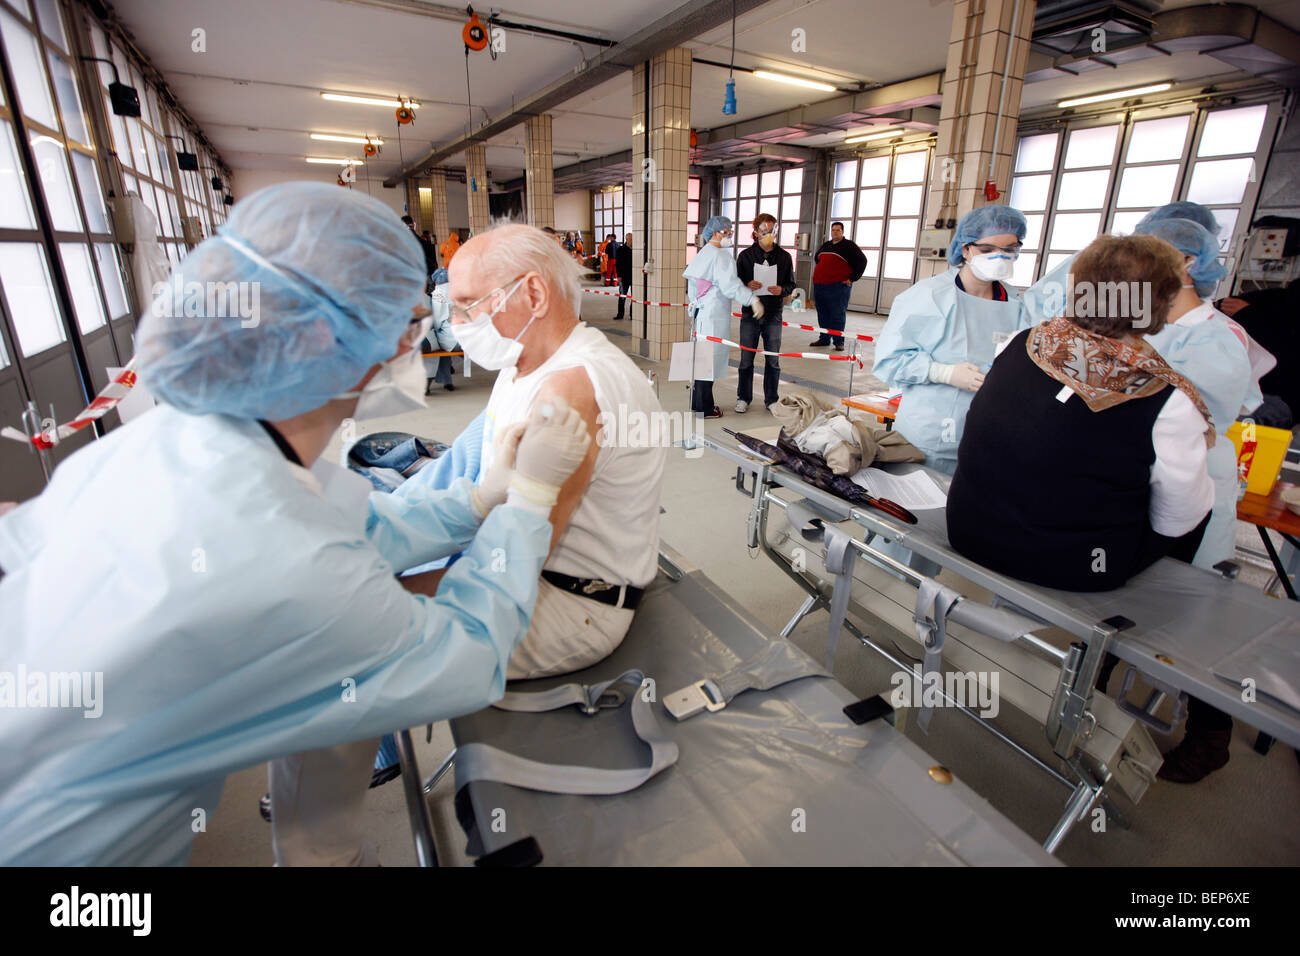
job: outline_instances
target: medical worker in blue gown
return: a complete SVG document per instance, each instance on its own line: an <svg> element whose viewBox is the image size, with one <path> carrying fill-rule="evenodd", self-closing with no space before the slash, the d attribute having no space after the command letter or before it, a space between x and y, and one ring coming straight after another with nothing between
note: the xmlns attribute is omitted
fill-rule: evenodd
<svg viewBox="0 0 1300 956"><path fill-rule="evenodd" d="M949 270L914 284L895 298L875 350L874 374L902 393L894 428L926 455L926 465L950 476L956 469L957 453L968 409L993 360L998 345L1028 325L1019 296L1008 284L1026 231L1026 220L1019 210L1003 205L987 205L968 212L959 222L948 251Z"/></svg>
<svg viewBox="0 0 1300 956"><path fill-rule="evenodd" d="M1252 371L1244 331L1207 301L1227 271L1218 258L1219 241L1199 223L1186 219L1158 219L1139 226L1135 233L1155 236L1168 242L1183 253L1187 275L1184 286L1172 305L1164 328L1147 338L1169 365L1196 386L1212 416L1218 439L1207 455L1208 470L1216 491L1210 520L1193 563L1206 569L1233 556L1235 549L1236 513L1238 494L1235 448L1225 433L1238 416L1258 407L1263 399Z"/></svg>
<svg viewBox="0 0 1300 956"><path fill-rule="evenodd" d="M696 254L682 275L688 279L688 296L691 306L696 310L695 329L699 334L725 338L730 335L733 299L751 308L756 318L762 318L763 308L758 296L739 280L734 257L729 247L733 231L732 221L726 216L712 216L700 232L706 243ZM695 380L692 392L691 410L708 418L719 418L722 414L714 399L713 385L725 377L728 366L728 347L700 340L695 344L697 349L713 349L712 380Z"/></svg>
<svg viewBox="0 0 1300 956"><path fill-rule="evenodd" d="M162 299L143 317L137 341L140 378L162 404L61 462L47 490L0 518L0 864L184 864L196 833L210 826L227 773L282 756L367 738L482 708L502 694L508 657L527 630L553 531L547 517L559 487L583 460L590 438L576 411L563 407L527 423L508 466L470 484L411 498L368 494L356 476L318 460L341 422L423 405L418 343L427 329L418 319L427 274L416 236L381 202L331 185L294 183L258 191L236 206L228 222L177 266L181 282L250 282L251 315L202 318L173 315ZM432 597L394 572L462 550ZM374 742L361 749L360 771L368 780Z"/></svg>
<svg viewBox="0 0 1300 956"><path fill-rule="evenodd" d="M1023 293L1023 300L1032 325L1058 317L1064 313L1068 274L1078 253L1076 252L1048 270ZM1218 237L1220 225L1210 209L1195 202L1179 200L1149 211L1135 228L1134 233L1139 235L1152 223L1167 219L1186 219L1197 223L1213 236Z"/></svg>

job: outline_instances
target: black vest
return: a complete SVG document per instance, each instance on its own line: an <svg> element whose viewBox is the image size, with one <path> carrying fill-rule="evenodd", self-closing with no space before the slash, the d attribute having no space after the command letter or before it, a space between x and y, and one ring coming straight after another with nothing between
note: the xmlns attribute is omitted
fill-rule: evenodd
<svg viewBox="0 0 1300 956"><path fill-rule="evenodd" d="M958 465L951 484L946 511L950 543L958 552L996 571L1040 585L1074 591L1100 591L1118 587L1151 560L1146 555L1153 533L1149 523L1150 471L1156 457L1152 442L1152 426L1174 389L1166 387L1154 395L1125 402L1100 412L1093 411L1073 392L1065 403L1056 398L1064 386L1035 365L1026 352L1027 330L1016 336L996 359L982 387L974 395L958 450Z"/></svg>

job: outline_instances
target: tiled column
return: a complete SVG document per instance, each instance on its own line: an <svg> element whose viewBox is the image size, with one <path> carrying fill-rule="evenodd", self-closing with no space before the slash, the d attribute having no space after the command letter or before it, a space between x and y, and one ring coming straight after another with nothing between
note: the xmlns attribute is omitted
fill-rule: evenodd
<svg viewBox="0 0 1300 956"><path fill-rule="evenodd" d="M407 213L412 217L415 223L415 230L418 235L422 229L426 228L421 213L419 197L419 188L421 181L419 177L412 177L405 180L406 204Z"/></svg>
<svg viewBox="0 0 1300 956"><path fill-rule="evenodd" d="M447 239L450 233L449 218L447 208L446 181L444 170L434 169L426 181L428 192L421 191L422 221L435 237L439 246Z"/></svg>
<svg viewBox="0 0 1300 956"><path fill-rule="evenodd" d="M995 202L1007 203L1022 91L1037 0L1019 0L1016 14L1017 0L955 0L945 74L935 166L931 179L925 226L933 226L936 220L959 220L964 213L988 203L984 193L985 182L992 179L1001 194ZM921 279L947 268L943 261L921 260Z"/></svg>
<svg viewBox="0 0 1300 956"><path fill-rule="evenodd" d="M481 143L475 143L466 150L466 187L468 194L469 227L471 235L484 231L490 227L490 204L489 206L485 146Z"/></svg>
<svg viewBox="0 0 1300 956"><path fill-rule="evenodd" d="M685 295L686 238L690 116L691 50L676 47L654 57L649 63L649 103L646 99L646 63L634 68L633 163L634 282L631 292L635 298L656 302L684 303ZM632 328L641 355L656 360L668 360L672 343L687 340L689 332L685 309L681 305L634 308ZM653 260L653 270L643 285L637 266L645 260ZM647 182L649 186L649 215L646 210ZM645 224L650 225L647 244Z"/></svg>
<svg viewBox="0 0 1300 956"><path fill-rule="evenodd" d="M527 118L526 124L526 208L527 222L537 228L554 227L553 155L552 150L552 118L549 113Z"/></svg>

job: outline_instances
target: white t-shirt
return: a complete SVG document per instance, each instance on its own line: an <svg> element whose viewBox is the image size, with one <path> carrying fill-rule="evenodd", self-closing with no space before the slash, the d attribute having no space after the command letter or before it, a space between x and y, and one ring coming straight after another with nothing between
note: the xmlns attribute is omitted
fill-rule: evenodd
<svg viewBox="0 0 1300 956"><path fill-rule="evenodd" d="M653 579L657 568L660 498L666 448L656 437L630 443L626 437L637 434L630 427L614 442L600 447L590 483L544 567L574 577L600 579L610 583L643 587ZM543 384L554 373L580 366L587 372L603 421L658 421L663 411L648 381L629 358L599 330L580 322L547 362L520 379L514 368L503 369L498 375L488 404L483 440L481 474L488 472L493 460L494 440L499 431L526 418ZM663 429L646 427L640 435L659 436Z"/></svg>

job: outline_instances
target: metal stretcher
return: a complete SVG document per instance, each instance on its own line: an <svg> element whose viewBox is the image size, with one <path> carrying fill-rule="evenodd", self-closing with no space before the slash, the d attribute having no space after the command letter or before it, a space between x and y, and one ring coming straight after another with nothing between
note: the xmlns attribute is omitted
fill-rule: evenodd
<svg viewBox="0 0 1300 956"><path fill-rule="evenodd" d="M1144 726L1166 733L1174 728L1156 714L1166 696L1176 701L1174 725L1179 721L1187 695L1193 695L1294 747L1300 745L1300 618L1296 603L1270 599L1221 575L1172 560L1161 560L1116 591L1073 593L1039 587L992 572L957 553L948 543L944 509L921 510L913 526L877 510L858 507L815 487L744 447L697 435L693 442L737 464L736 488L754 501L748 521L748 545L763 551L809 594L781 633L787 637L803 617L821 608L832 611L832 643L841 627L906 671L912 665L866 634L847 615L878 617L931 653L915 623L927 624L916 595L941 583L880 550L881 539L894 542L946 569L941 580L964 591L948 611L944 661L963 669L1012 671L1009 690L1015 704L1041 721L1064 773L1050 767L984 720L982 725L1072 789L1063 813L1042 845L1055 852L1073 825L1100 802L1122 823L1108 799L1108 787L1138 800L1162 760ZM1093 692L1107 650L1132 666L1117 701ZM1140 704L1125 699L1137 673L1153 691ZM1063 629L1072 640L1064 650L1039 634L1051 628ZM769 525L772 505L787 512L786 528ZM921 466L901 465L890 470L907 471ZM943 488L946 477L929 472Z"/></svg>
<svg viewBox="0 0 1300 956"><path fill-rule="evenodd" d="M786 654L784 645L701 573L665 548L660 556L660 573L645 594L626 639L612 656L580 674L510 685L512 691L534 691L572 682L597 683L634 667L654 679L658 701L652 705L659 728L678 750L678 761L637 788L613 797L532 791L483 779L461 781L462 760L454 753L425 786L429 789L456 758L456 812L469 837L469 852L483 863L521 859L513 850L532 841L546 863L579 865L1051 865L1055 861L983 799L949 774L884 718L856 725L841 711L855 696L828 676L804 676L768 689L741 693L724 706L676 722L663 708L669 693L774 648ZM578 707L541 713L519 713L490 709L450 722L459 753L484 742L519 756L553 764L627 768L645 764L644 748L633 731L627 705L584 714ZM435 861L426 806L413 753L399 741L420 862Z"/></svg>

